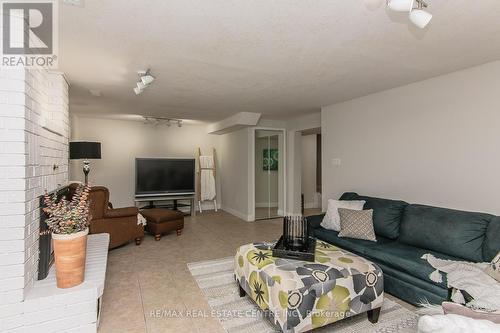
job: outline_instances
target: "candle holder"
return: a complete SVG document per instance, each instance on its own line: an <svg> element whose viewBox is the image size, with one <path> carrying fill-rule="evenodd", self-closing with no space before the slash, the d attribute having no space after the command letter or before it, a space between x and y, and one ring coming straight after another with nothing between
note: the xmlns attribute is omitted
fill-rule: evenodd
<svg viewBox="0 0 500 333"><path fill-rule="evenodd" d="M273 249L273 256L278 257L308 261L314 261L314 257L316 240L309 235L309 229L307 219L301 216L287 216L283 218L283 234Z"/></svg>

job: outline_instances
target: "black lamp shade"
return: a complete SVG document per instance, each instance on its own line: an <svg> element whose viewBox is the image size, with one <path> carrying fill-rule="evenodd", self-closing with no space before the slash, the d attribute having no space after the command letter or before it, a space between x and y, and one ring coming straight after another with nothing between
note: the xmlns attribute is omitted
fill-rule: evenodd
<svg viewBox="0 0 500 333"><path fill-rule="evenodd" d="M101 142L85 142L79 141L77 142L70 142L69 145L69 159L101 159Z"/></svg>

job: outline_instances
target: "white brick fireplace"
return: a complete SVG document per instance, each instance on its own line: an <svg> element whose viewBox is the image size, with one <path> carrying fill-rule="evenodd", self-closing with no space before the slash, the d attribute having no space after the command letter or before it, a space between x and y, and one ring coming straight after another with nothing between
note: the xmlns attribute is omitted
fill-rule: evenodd
<svg viewBox="0 0 500 333"><path fill-rule="evenodd" d="M87 307L92 306L87 315L90 319L83 320L80 328L78 322L63 326L50 324L51 315L43 312L49 310L41 297L51 296L52 306L56 303L66 308L71 305L61 301L61 297L54 297L60 292L46 281L37 281L38 262L39 214L39 197L47 191L51 191L68 182L68 149L69 127L68 100L68 84L62 74L49 72L45 70L1 69L0 74L0 332L54 332L60 327L63 332L72 329L83 331L96 331L95 317L98 294ZM107 256L107 251L97 254ZM78 304L77 295L73 304ZM50 289L54 291L52 295L48 295ZM85 323L94 323L89 326Z"/></svg>
<svg viewBox="0 0 500 333"><path fill-rule="evenodd" d="M48 72L44 70L2 69L0 73L0 301L1 330L16 328L20 324L14 319L21 314L23 300L32 287L37 276L39 220L39 197L46 190L50 191L67 182L68 176L68 145L69 131L68 108L68 85L63 75Z"/></svg>

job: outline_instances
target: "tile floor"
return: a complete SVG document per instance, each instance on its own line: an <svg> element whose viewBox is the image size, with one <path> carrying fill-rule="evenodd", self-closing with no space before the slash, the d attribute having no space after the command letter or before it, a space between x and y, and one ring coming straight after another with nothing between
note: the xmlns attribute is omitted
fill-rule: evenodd
<svg viewBox="0 0 500 333"><path fill-rule="evenodd" d="M146 235L143 242L139 247L132 244L113 250L109 254L105 292L104 292L99 333L118 333L135 332L139 333L182 332L199 332L207 333L224 331L216 318L195 318L197 314L209 313L210 309L196 283L187 269L186 263L232 256L239 245L256 241L277 239L281 232L281 223L280 219L246 222L220 210L219 212L205 212L194 217L186 217L183 234L177 238L175 233L166 235L157 243L151 235ZM189 318L175 316L181 313L185 314L191 311Z"/></svg>

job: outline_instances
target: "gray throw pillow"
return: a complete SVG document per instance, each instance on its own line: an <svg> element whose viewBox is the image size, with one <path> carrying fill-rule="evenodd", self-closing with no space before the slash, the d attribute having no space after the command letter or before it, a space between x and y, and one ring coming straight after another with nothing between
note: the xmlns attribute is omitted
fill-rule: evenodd
<svg viewBox="0 0 500 333"><path fill-rule="evenodd" d="M338 236L342 237L367 240L376 242L376 236L374 231L373 218L373 210L352 210L340 208L338 210L339 213L341 229Z"/></svg>

